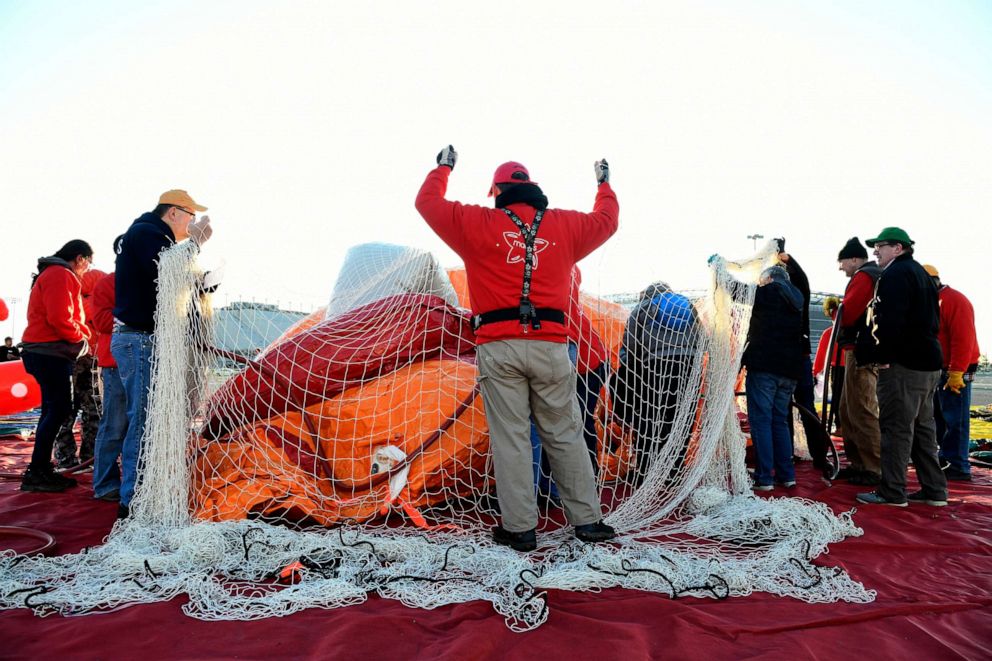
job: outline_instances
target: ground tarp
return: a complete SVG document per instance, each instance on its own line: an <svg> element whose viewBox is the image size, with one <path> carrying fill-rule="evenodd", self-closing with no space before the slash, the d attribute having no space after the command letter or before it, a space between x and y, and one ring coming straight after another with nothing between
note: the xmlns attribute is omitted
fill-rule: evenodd
<svg viewBox="0 0 992 661"><path fill-rule="evenodd" d="M182 597L166 603L135 606L103 615L37 618L27 609L0 612L0 657L16 659L61 658L84 659L139 658L143 660L182 658L489 659L707 659L854 658L989 659L992 652L992 473L976 469L973 483L951 483L950 506L941 509L916 504L908 508L860 506L854 519L866 534L832 545L825 564L842 566L854 579L879 592L874 603L811 604L764 594L724 600L689 598L675 599L618 588L595 593L551 592L548 623L529 633L513 634L488 602L472 602L429 611L407 608L398 602L371 596L366 603L333 611L314 610L256 622L202 622L181 613ZM92 499L88 475L80 477L80 486L63 494L21 493L16 481L0 481L0 526L21 525L48 531L58 539L57 553L71 553L101 542L113 523L117 505ZM799 466L797 495L825 502L838 512L852 508L859 488L840 483L828 488L807 463ZM0 456L30 452L29 442L13 439L0 443Z"/></svg>

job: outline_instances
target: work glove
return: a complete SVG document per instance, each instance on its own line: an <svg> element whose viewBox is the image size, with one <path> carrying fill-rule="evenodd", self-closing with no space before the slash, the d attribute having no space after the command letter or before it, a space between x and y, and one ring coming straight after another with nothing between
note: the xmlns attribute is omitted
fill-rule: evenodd
<svg viewBox="0 0 992 661"><path fill-rule="evenodd" d="M453 170L454 167L457 160L457 154L452 145L449 144L438 153L437 158L437 165L445 165Z"/></svg>
<svg viewBox="0 0 992 661"><path fill-rule="evenodd" d="M598 184L607 183L609 180L609 167L608 162L604 159L595 162L594 167L596 178Z"/></svg>
<svg viewBox="0 0 992 661"><path fill-rule="evenodd" d="M950 390L956 394L960 394L965 387L965 383L963 379L963 371L948 371L948 377L944 387L945 390Z"/></svg>
<svg viewBox="0 0 992 661"><path fill-rule="evenodd" d="M198 246L202 246L212 235L212 228L210 224L209 216L204 215L190 224L188 228L191 240Z"/></svg>

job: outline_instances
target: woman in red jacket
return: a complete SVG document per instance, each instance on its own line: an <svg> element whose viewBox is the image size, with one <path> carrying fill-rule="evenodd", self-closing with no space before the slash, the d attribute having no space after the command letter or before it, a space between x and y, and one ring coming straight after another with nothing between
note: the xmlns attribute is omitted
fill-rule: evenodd
<svg viewBox="0 0 992 661"><path fill-rule="evenodd" d="M76 484L75 480L58 475L52 466L51 458L54 441L61 425L72 410L72 375L76 359L86 351L90 332L85 322L81 296L81 277L90 267L94 253L88 243L79 239L70 241L51 257L41 258L38 263L38 273L34 278L27 310L28 323L22 337L24 367L39 383L42 395L42 410L35 436L35 443L30 464L22 479L21 489L25 491L62 491Z"/></svg>

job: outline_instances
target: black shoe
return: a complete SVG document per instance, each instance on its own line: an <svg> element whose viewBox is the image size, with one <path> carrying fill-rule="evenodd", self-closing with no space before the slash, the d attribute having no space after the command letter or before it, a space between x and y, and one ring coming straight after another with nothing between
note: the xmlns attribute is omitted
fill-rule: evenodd
<svg viewBox="0 0 992 661"><path fill-rule="evenodd" d="M909 494L906 499L910 503L921 503L936 507L946 506L948 504L946 498L931 498L925 495L922 490Z"/></svg>
<svg viewBox="0 0 992 661"><path fill-rule="evenodd" d="M866 471L862 471L856 475L850 477L847 481L852 484L860 486L879 486L881 479L880 475Z"/></svg>
<svg viewBox="0 0 992 661"><path fill-rule="evenodd" d="M848 467L841 468L838 472L836 479L848 479L853 477L861 473L862 471L851 466L846 466Z"/></svg>
<svg viewBox="0 0 992 661"><path fill-rule="evenodd" d="M76 479L68 477L58 472L49 464L47 470L55 481L60 482L65 485L65 488L69 488L77 486L78 483Z"/></svg>
<svg viewBox="0 0 992 661"><path fill-rule="evenodd" d="M493 529L493 540L498 544L511 547L515 550L523 552L532 551L536 549L536 530L532 529L527 531L519 532L511 532L506 530L501 526L495 526Z"/></svg>
<svg viewBox="0 0 992 661"><path fill-rule="evenodd" d="M946 480L951 481L971 481L972 479L971 474L949 467L943 470Z"/></svg>
<svg viewBox="0 0 992 661"><path fill-rule="evenodd" d="M616 531L610 526L600 521L595 523L577 526L575 528L575 536L582 541L587 542L598 542L610 540L616 537Z"/></svg>
<svg viewBox="0 0 992 661"><path fill-rule="evenodd" d="M130 510L129 505L123 504L119 504L118 508L117 519L119 520L128 518L130 514Z"/></svg>
<svg viewBox="0 0 992 661"><path fill-rule="evenodd" d="M37 492L63 492L68 486L51 470L49 465L49 470L28 467L23 476L20 488L22 491Z"/></svg>
<svg viewBox="0 0 992 661"><path fill-rule="evenodd" d="M119 489L115 489L100 496L94 496L95 499L112 502L118 502L120 499Z"/></svg>
<svg viewBox="0 0 992 661"><path fill-rule="evenodd" d="M867 493L859 493L856 497L856 501L861 503L868 504L888 505L898 507L908 507L908 501L891 501L874 491Z"/></svg>

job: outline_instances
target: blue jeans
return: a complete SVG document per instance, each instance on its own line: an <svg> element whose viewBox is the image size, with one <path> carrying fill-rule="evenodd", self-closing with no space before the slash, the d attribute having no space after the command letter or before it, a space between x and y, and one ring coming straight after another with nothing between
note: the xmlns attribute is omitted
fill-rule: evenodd
<svg viewBox="0 0 992 661"><path fill-rule="evenodd" d="M950 463L950 468L959 473L970 474L969 453L970 431L970 413L972 381L966 377L964 389L958 394L944 388L947 381L947 373L943 371L935 393L935 409L940 413L935 416L940 459Z"/></svg>
<svg viewBox="0 0 992 661"><path fill-rule="evenodd" d="M124 391L128 424L121 451L121 473L120 504L129 505L134 493L139 466L142 437L144 433L151 375L153 340L151 334L136 332L114 332L111 341L111 350L115 361L118 365L118 372Z"/></svg>
<svg viewBox="0 0 992 661"><path fill-rule="evenodd" d="M38 382L41 392L41 412L35 435L35 441L29 468L38 471L50 468L53 448L56 437L62 425L72 410L72 379L74 362L65 358L25 351L22 358L25 371Z"/></svg>
<svg viewBox="0 0 992 661"><path fill-rule="evenodd" d="M795 481L792 442L789 423L790 418L789 404L798 381L770 373L748 371L746 379L746 389L748 416L756 459L755 481L756 485L772 485L774 479L781 483Z"/></svg>
<svg viewBox="0 0 992 661"><path fill-rule="evenodd" d="M128 428L127 404L124 387L117 368L103 367L101 373L103 396L103 411L95 443L93 485L94 497L101 497L121 488L120 472L118 468L118 458L121 454L125 436Z"/></svg>

